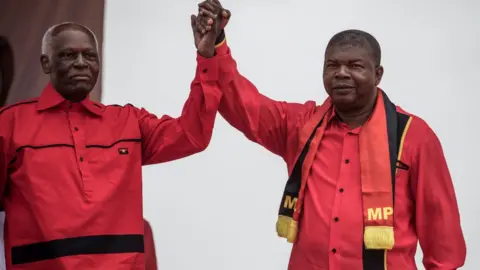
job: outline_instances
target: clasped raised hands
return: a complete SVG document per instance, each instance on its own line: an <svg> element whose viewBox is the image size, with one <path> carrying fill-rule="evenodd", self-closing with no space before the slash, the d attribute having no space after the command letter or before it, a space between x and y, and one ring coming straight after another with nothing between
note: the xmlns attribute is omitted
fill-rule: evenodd
<svg viewBox="0 0 480 270"><path fill-rule="evenodd" d="M191 24L194 36L195 45L199 54L207 58L213 57L215 53L215 44L219 36L221 36L223 30L228 23L231 16L231 14L229 10L224 9L218 0L206 0L198 4L198 15L191 15Z"/></svg>

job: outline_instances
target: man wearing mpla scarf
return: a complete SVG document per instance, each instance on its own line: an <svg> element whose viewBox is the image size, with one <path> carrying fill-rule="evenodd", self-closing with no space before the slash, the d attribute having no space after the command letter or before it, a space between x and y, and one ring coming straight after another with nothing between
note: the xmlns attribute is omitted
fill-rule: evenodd
<svg viewBox="0 0 480 270"><path fill-rule="evenodd" d="M97 41L94 34L85 26L67 22L52 27L45 33L40 60L42 69L51 79L40 97L15 104L0 109L0 204L5 210L5 244L7 269L40 270L66 270L95 269L116 270L123 269L134 270L145 270L144 245L144 227L142 203L142 165L156 164L179 159L201 152L207 147L211 139L217 110L222 94L218 87L216 76L217 59L213 57L217 33L213 30L210 35L194 35L198 53L197 71L192 83L190 94L179 117L164 116L160 118L144 109L129 105L105 105L91 100L88 95L93 89L100 71ZM159 181L175 181L160 177ZM127 58L124 67L129 68Z"/></svg>
<svg viewBox="0 0 480 270"><path fill-rule="evenodd" d="M425 121L395 105L379 86L383 73L380 45L373 36L361 30L345 30L333 36L326 47L323 71L323 79L328 98L321 104L310 101L303 104L275 101L261 94L251 82L240 74L223 32L218 37L215 57L219 59L219 85L224 94L219 110L224 118L250 140L259 144L285 160L290 174L281 200L276 227L278 235L294 243L288 270L359 270L417 270L414 258L418 240L424 253L423 263L427 270L454 270L464 265L466 250L454 188L439 140ZM199 32L208 33L211 23L219 18L225 25L230 13L222 8L216 0L201 3L198 17L193 18Z"/></svg>

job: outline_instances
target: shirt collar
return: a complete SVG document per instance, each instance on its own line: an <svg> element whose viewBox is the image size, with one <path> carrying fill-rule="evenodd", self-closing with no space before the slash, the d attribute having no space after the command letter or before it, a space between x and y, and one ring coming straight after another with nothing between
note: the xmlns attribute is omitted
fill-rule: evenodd
<svg viewBox="0 0 480 270"><path fill-rule="evenodd" d="M43 111L57 106L61 104L69 101L65 100L54 88L51 83L48 83L41 95L37 107L37 111ZM102 116L104 109L104 105L99 103L94 102L88 97L79 103L92 113L98 116Z"/></svg>
<svg viewBox="0 0 480 270"><path fill-rule="evenodd" d="M333 108L335 107L332 107L332 111L329 115L328 122L329 123L334 120L336 120L340 121L341 120L337 117L336 110Z"/></svg>
<svg viewBox="0 0 480 270"><path fill-rule="evenodd" d="M350 128L343 122L341 120L338 116L335 110L334 108L329 116L328 121L327 123L331 124L334 123L338 124L341 127L346 130L348 130L349 133L355 134L359 134L362 127L362 126L352 129Z"/></svg>

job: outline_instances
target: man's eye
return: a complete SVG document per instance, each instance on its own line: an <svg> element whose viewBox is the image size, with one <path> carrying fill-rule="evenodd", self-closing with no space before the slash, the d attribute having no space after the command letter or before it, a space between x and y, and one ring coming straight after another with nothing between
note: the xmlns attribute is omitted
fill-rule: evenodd
<svg viewBox="0 0 480 270"><path fill-rule="evenodd" d="M90 58L91 59L95 59L97 56L97 54L93 53L86 53L86 57Z"/></svg>
<svg viewBox="0 0 480 270"><path fill-rule="evenodd" d="M69 59L74 58L75 54L71 52L64 52L60 54L60 57L63 59Z"/></svg>

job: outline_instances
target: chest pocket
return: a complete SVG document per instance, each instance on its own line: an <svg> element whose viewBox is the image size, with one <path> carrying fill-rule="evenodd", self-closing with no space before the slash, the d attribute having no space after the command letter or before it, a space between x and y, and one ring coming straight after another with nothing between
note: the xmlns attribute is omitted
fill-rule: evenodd
<svg viewBox="0 0 480 270"><path fill-rule="evenodd" d="M141 147L141 138L124 138L108 144L90 144L85 146L88 152L88 158L91 164L100 164L107 165L111 162L122 162L122 160L126 160L134 158L140 157Z"/></svg>
<svg viewBox="0 0 480 270"><path fill-rule="evenodd" d="M122 175L122 171L128 170L141 165L141 138L123 138L109 144L94 144L86 145L88 163L93 172L100 175L109 175L114 171L118 172Z"/></svg>

